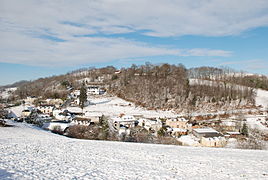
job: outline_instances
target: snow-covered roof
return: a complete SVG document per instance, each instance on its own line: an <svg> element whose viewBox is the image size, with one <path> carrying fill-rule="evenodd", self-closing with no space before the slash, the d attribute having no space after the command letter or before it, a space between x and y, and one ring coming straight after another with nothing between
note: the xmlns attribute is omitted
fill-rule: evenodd
<svg viewBox="0 0 268 180"><path fill-rule="evenodd" d="M169 119L166 121L181 121L185 122L189 121L184 118L172 118L174 119Z"/></svg>
<svg viewBox="0 0 268 180"><path fill-rule="evenodd" d="M103 114L99 112L91 112L87 111L86 113L85 111L85 116L94 116L101 117Z"/></svg>
<svg viewBox="0 0 268 180"><path fill-rule="evenodd" d="M187 130L186 129L178 128L172 128L173 132L187 132Z"/></svg>
<svg viewBox="0 0 268 180"><path fill-rule="evenodd" d="M113 117L112 120L114 121L121 122L125 122L136 121L136 117L135 119L134 116L130 116L126 115L122 117Z"/></svg>
<svg viewBox="0 0 268 180"><path fill-rule="evenodd" d="M202 137L205 139L210 141L214 141L225 140L225 138L220 136L218 137Z"/></svg>
<svg viewBox="0 0 268 180"><path fill-rule="evenodd" d="M219 133L219 132L212 128L198 128L194 129L194 131L201 134L204 133Z"/></svg>
<svg viewBox="0 0 268 180"><path fill-rule="evenodd" d="M240 132L226 132L227 134L232 135L240 135Z"/></svg>

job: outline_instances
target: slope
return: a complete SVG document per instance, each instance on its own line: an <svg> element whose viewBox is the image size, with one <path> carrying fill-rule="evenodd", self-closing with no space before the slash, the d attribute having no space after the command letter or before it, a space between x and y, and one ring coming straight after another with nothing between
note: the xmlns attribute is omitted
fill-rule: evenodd
<svg viewBox="0 0 268 180"><path fill-rule="evenodd" d="M268 151L260 151L225 149L197 148L163 145L139 144L132 143L110 142L83 140L72 139L47 132L30 126L25 124L14 124L16 127L0 128L0 179L102 179L200 179L263 179L268 178L268 173L267 169L268 161Z"/></svg>

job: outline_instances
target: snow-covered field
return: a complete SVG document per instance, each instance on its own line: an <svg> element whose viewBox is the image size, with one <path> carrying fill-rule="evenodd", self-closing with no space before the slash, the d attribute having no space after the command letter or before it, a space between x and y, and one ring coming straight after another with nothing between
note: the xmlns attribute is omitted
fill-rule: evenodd
<svg viewBox="0 0 268 180"><path fill-rule="evenodd" d="M255 98L256 105L261 105L263 108L268 109L268 91L258 89L257 91L256 89L256 100Z"/></svg>
<svg viewBox="0 0 268 180"><path fill-rule="evenodd" d="M72 139L35 128L25 124L15 124L15 127L0 127L0 179L268 179L268 151L227 149L185 147L168 145L158 145L115 142L96 141Z"/></svg>
<svg viewBox="0 0 268 180"><path fill-rule="evenodd" d="M177 117L178 115L171 111L165 111L157 110L159 111L153 110L146 110L145 108L137 107L134 104L117 97L99 96L94 96L96 97L91 96L89 98L91 105L88 106L84 108L84 112L87 111L98 112L108 116L117 116L123 113L123 114L132 115L142 115L149 118L152 117ZM82 110L78 107L68 107L67 109L71 111L80 112Z"/></svg>

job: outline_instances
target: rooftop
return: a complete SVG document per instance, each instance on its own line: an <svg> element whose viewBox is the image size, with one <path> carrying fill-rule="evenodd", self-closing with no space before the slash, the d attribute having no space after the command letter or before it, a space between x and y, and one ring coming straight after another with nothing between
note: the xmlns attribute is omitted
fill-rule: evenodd
<svg viewBox="0 0 268 180"><path fill-rule="evenodd" d="M212 128L196 128L198 129L193 129L194 131L201 134L204 133L219 133L219 132Z"/></svg>

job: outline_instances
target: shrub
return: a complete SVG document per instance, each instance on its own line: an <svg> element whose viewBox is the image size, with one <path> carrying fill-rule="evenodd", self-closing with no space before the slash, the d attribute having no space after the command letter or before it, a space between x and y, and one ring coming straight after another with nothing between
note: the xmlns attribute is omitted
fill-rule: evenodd
<svg viewBox="0 0 268 180"><path fill-rule="evenodd" d="M60 126L54 126L52 130L51 131L51 132L62 135L64 134L64 130L63 132Z"/></svg>
<svg viewBox="0 0 268 180"><path fill-rule="evenodd" d="M266 149L265 142L263 140L265 137L265 135L256 129L252 129L254 130L251 130L247 138L241 139L238 141L237 148L242 149L257 149L261 150Z"/></svg>
<svg viewBox="0 0 268 180"><path fill-rule="evenodd" d="M0 120L0 127L5 127L6 126L6 122L4 120Z"/></svg>
<svg viewBox="0 0 268 180"><path fill-rule="evenodd" d="M123 134L120 139L122 141L126 142L130 142L147 143L155 143L157 138L153 136L150 132L145 129L141 127L135 127L130 130L130 134L129 135Z"/></svg>
<svg viewBox="0 0 268 180"><path fill-rule="evenodd" d="M183 144L175 139L177 138L169 137L158 137L157 142L158 144L162 144L175 145L181 145Z"/></svg>

